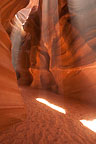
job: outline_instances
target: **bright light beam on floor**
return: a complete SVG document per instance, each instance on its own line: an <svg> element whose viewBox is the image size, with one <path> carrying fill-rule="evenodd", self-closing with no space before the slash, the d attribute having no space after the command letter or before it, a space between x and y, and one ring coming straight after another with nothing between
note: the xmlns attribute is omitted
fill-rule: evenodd
<svg viewBox="0 0 96 144"><path fill-rule="evenodd" d="M66 114L66 111L62 108L53 104L52 104L46 100L41 98L37 98L36 100L46 105L55 110L64 114Z"/></svg>
<svg viewBox="0 0 96 144"><path fill-rule="evenodd" d="M85 126L91 130L96 133L96 119L92 120L93 121L89 120L80 120L81 123Z"/></svg>

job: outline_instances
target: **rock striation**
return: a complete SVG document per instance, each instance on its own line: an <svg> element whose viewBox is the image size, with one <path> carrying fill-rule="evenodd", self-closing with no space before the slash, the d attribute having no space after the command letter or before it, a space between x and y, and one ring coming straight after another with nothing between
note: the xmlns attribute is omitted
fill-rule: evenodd
<svg viewBox="0 0 96 144"><path fill-rule="evenodd" d="M30 85L34 88L41 88L51 90L63 95L69 97L80 99L89 102L95 102L96 96L96 91L95 84L96 78L95 74L96 64L96 53L95 49L96 41L95 34L96 36L96 29L95 27L96 23L96 19L95 15L96 11L95 5L95 1L93 0L92 1L88 0L83 3L83 0L74 0L74 2L70 0L47 0L45 1L39 0L39 6L37 6L37 1L33 3L30 2L29 6L24 10L29 13L29 9L31 8L30 13L24 25L24 29L27 35L24 38L24 42L21 46L21 50L19 54L17 68L17 74L20 79L20 70L21 72L21 81L19 78L18 82L24 85ZM24 23L24 11L21 11L18 15L19 19Z"/></svg>
<svg viewBox="0 0 96 144"><path fill-rule="evenodd" d="M24 26L24 31L25 29L26 33L30 33L31 37L30 43L31 41L31 43L29 55L30 63L30 69L32 76L33 74L33 78L32 87L35 88L41 88L55 91L56 93L57 89L57 85L55 80L50 70L50 58L47 47L46 42L45 44L42 38L42 16L42 12L40 6L40 4L38 8L34 6L31 11L29 16Z"/></svg>
<svg viewBox="0 0 96 144"><path fill-rule="evenodd" d="M11 58L11 49L12 45L9 37L6 31L7 29L8 23L12 20L14 16L19 10L27 5L29 1L27 0L10 0L12 1L6 0L2 0L4 1L0 1L0 129L5 126L8 125L9 125L15 122L23 119L25 115L24 104L20 94L19 89L17 85L17 82L15 73L12 65Z"/></svg>
<svg viewBox="0 0 96 144"><path fill-rule="evenodd" d="M91 1L87 0L83 5L83 0L73 1L63 1L59 0L59 21L56 23L55 28L58 33L57 34L53 40L51 38L51 44L52 54L51 52L52 57L51 59L52 67L51 69L55 78L59 88L58 91L59 93L69 97L76 98L89 102L91 102L95 103L96 97L96 89L95 85L96 77L95 75L96 71L96 54L95 49L96 41L95 37L96 33L96 27L95 29L96 21L96 16L95 18L96 9L94 5L94 1L93 0ZM61 33L59 35L58 29ZM58 23L59 24L59 30L58 28Z"/></svg>
<svg viewBox="0 0 96 144"><path fill-rule="evenodd" d="M95 36L96 34L96 29L95 27L96 23L96 19L95 15L96 11L95 4L94 0L91 1L87 0L83 5L83 0L74 0L74 2L70 0L69 1L65 0L58 0L60 1L52 0L54 1L48 0L44 1L40 0L39 2L39 6L38 10L32 10L26 23L24 27L25 31L31 35L31 45L29 57L30 59L30 70L33 76L33 81L32 86L42 88L46 87L49 89L49 85L51 86L55 88L57 92L64 95L64 96L71 97L83 100L89 102L95 102L96 98L96 86L95 88L96 80L95 72L96 66L96 54L95 50L96 40ZM49 79L49 72L52 74ZM53 86L52 82L55 81L55 85ZM48 71L48 75L46 74Z"/></svg>

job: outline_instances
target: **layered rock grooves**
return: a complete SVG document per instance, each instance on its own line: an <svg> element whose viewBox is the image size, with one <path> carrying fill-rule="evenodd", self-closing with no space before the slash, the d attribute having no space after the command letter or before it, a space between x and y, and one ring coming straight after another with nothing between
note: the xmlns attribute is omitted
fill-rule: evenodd
<svg viewBox="0 0 96 144"><path fill-rule="evenodd" d="M39 3L39 9L35 11L31 11L28 19L24 27L26 32L31 34L31 45L30 56L31 70L33 77L33 81L32 86L35 87L53 89L59 93L65 96L72 97L84 100L88 102L95 102L96 98L96 86L95 88L96 80L95 72L96 66L96 54L95 50L96 40L95 38L96 32L95 24L96 26L96 19L95 15L96 11L95 4L94 0L91 1L87 0L83 5L83 0L81 1L74 0L74 2L65 0L54 1L48 0L44 1L40 0ZM48 75L53 74L50 76Z"/></svg>
<svg viewBox="0 0 96 144"><path fill-rule="evenodd" d="M55 77L59 87L59 93L64 95L70 97L81 99L86 101L95 103L96 97L96 85L95 87L96 81L96 74L95 76L96 70L96 55L95 48L96 42L95 38L96 32L96 27L95 29L96 21L95 14L96 9L94 6L94 1L86 1L83 6L83 1L77 1L75 0L74 3L71 1L59 1L59 22L57 22L55 26L56 31L58 31L58 23L59 23L60 32L60 36L59 33L53 40L51 39L52 43L51 44L52 54L51 52L52 58L51 57L52 63L52 68L51 69L53 73L54 77Z"/></svg>
<svg viewBox="0 0 96 144"><path fill-rule="evenodd" d="M34 32L33 35L34 35L33 38L27 30L26 33L23 29L23 25L25 24L26 20L28 17L31 10L32 5L34 4L35 5L32 9L32 12L37 10L38 8L38 1L33 1L33 4L32 2L31 0L29 4L26 8L25 8L19 11L16 15L15 19L13 21L13 26L15 26L13 33L11 30L11 38L13 34L13 38L14 37L12 41L13 43L13 64L15 68L18 80L18 84L21 85L27 85L27 86L31 84L33 80L33 76L31 74L29 70L30 66L30 61L31 63L29 56L30 51L32 43L36 43L37 40L38 42L38 37L40 37L40 32L36 31L38 32L38 34L37 36ZM36 54L34 50L32 51L31 51L33 58L34 56L33 60L35 58L35 54ZM19 43L18 45L18 41L20 41ZM34 60L33 64L34 66L34 62L35 62ZM36 16L35 14L34 18ZM36 18L38 21L37 17ZM40 25L39 28L40 30ZM18 38L15 37L17 36ZM35 45L34 48L35 50ZM15 44L14 42L15 40Z"/></svg>
<svg viewBox="0 0 96 144"><path fill-rule="evenodd" d="M70 1L59 1L59 19L60 35L57 36L53 39L51 48L52 50L52 59L51 57L52 63L54 58L54 62L52 65L52 69L51 67L54 77L55 77L59 87L59 91L58 92L65 95L66 96L81 99L88 102L96 103L96 74L95 76L96 70L96 53L95 49L96 43L96 37L95 39L96 33L96 16L95 18L96 9L94 5L96 2L87 0L84 4L82 0L75 1L73 2L69 0ZM56 26L58 23L57 21L57 24L55 25L55 29L59 28Z"/></svg>
<svg viewBox="0 0 96 144"><path fill-rule="evenodd" d="M39 6L39 7L36 6L32 7L30 14L24 26L24 30L26 31L27 35L24 43L21 47L21 50L24 54L25 52L27 57L29 52L29 60L27 62L27 68L30 68L30 71L33 77L32 88L37 88L52 89L53 91L57 91L57 86L54 78L49 68L50 66L50 57L48 53L47 47L42 39L42 30L41 26L42 24L41 19L42 13L40 5ZM16 69L20 74L21 72L20 68L23 67L20 65L20 61L24 62L24 56L22 60L19 60L21 58L20 53L19 53L18 61ZM23 84L24 85L22 78L21 81L19 78L18 82ZM20 17L20 13L18 14L19 18L19 19L23 19ZM30 35L30 39L27 39L28 35ZM27 81L26 80L25 84L28 85ZM28 75L27 73L26 77L26 79ZM19 70L18 68L19 65ZM23 77L24 79L24 76Z"/></svg>
<svg viewBox="0 0 96 144"><path fill-rule="evenodd" d="M16 121L21 120L23 119L25 115L24 104L19 91L17 84L16 76L12 65L11 58L11 46L12 48L11 42L7 33L5 30L6 29L9 22L14 16L16 12L27 5L29 1L27 0L10 0L12 1L6 0L2 0L4 1L0 1L0 131L2 127L3 128L5 127L3 126L9 125Z"/></svg>

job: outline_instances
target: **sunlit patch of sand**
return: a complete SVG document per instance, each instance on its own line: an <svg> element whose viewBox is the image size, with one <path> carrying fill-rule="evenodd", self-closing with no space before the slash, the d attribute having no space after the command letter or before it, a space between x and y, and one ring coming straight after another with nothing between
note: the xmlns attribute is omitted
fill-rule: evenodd
<svg viewBox="0 0 96 144"><path fill-rule="evenodd" d="M46 100L41 98L37 98L36 100L46 105L55 110L64 114L66 114L66 111L62 108L53 104L52 104Z"/></svg>
<svg viewBox="0 0 96 144"><path fill-rule="evenodd" d="M80 120L81 123L85 126L91 130L96 133L96 119L92 120Z"/></svg>

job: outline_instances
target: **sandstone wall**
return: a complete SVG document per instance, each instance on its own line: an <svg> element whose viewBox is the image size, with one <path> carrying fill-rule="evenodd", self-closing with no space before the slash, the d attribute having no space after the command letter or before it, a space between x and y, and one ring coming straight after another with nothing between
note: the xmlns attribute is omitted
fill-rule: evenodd
<svg viewBox="0 0 96 144"><path fill-rule="evenodd" d="M17 83L16 76L12 65L11 54L11 46L12 48L11 42L8 35L5 30L6 28L7 30L7 25L11 20L14 16L16 12L27 5L29 1L27 0L2 0L4 1L0 1L0 129L6 125L10 125L9 124L22 119L24 116L25 112L24 108L24 104L22 100L21 95L18 88Z"/></svg>
<svg viewBox="0 0 96 144"><path fill-rule="evenodd" d="M60 34L56 34L58 35L52 40L51 47L52 51L51 55L52 55L51 69L55 78L56 78L56 83L57 81L59 87L59 91L57 91L61 94L63 94L66 96L81 99L90 102L96 103L96 51L96 37L95 39L96 33L96 16L95 18L96 11L95 4L96 2L94 0L90 1L88 0L85 2L81 0L75 0L74 2L70 0L66 1L62 0L64 1L59 1L59 21L55 26L56 32L59 24L60 30Z"/></svg>
<svg viewBox="0 0 96 144"><path fill-rule="evenodd" d="M51 90L55 88L55 91L65 96L70 97L76 98L84 100L88 102L95 102L96 98L96 74L95 76L96 68L96 53L95 49L96 45L96 20L95 13L96 15L95 1L93 0L92 1L88 0L86 2L78 0L70 1L72 0L58 0L60 1L52 0L54 1L48 0L44 1L40 0L39 7L38 11L30 15L25 26L27 25L26 31L30 33L33 38L31 41L32 44L30 54L33 50L35 54L34 56L30 55L31 59L30 62L36 61L34 62L34 69L31 65L31 69L33 77L33 81L32 85L36 87L44 88L43 85L47 85L48 87L52 85ZM40 51L47 53L48 57L46 59L46 54L41 55ZM52 77L46 73L46 71L51 73ZM39 17L40 25L38 25L38 15ZM40 36L40 41L38 40L38 36ZM55 79L55 85L52 84ZM39 30L41 24L41 31ZM47 68L45 67L47 62ZM40 77L44 77L42 78L40 79ZM42 80L43 78L43 84ZM34 47L35 44L35 49ZM49 64L49 69L48 67ZM45 70L45 75L44 73Z"/></svg>

